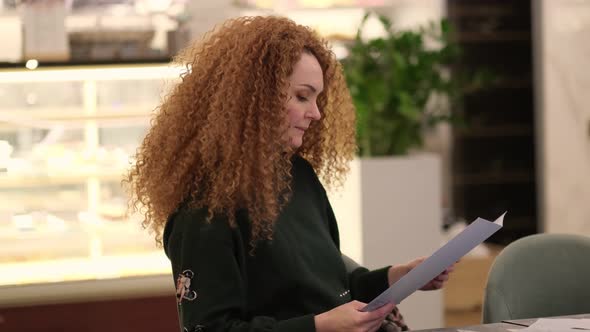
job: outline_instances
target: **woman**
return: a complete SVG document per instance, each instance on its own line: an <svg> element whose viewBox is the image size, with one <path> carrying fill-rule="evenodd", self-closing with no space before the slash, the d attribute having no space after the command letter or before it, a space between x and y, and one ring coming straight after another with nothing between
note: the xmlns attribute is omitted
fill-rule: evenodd
<svg viewBox="0 0 590 332"><path fill-rule="evenodd" d="M250 17L230 20L179 55L177 62L187 65L188 72L163 102L149 132L137 152L136 161L126 180L131 186L133 206L144 213L143 225L154 231L171 261L176 283L181 329L191 331L377 331L395 307L389 304L373 312L363 312L359 309L416 265L419 260L370 272L362 267L347 274L340 251L337 223L318 174L328 186L341 183L355 152L354 110L339 64L324 42L312 31L285 18L271 17ZM424 288L440 288L447 277L445 273Z"/></svg>

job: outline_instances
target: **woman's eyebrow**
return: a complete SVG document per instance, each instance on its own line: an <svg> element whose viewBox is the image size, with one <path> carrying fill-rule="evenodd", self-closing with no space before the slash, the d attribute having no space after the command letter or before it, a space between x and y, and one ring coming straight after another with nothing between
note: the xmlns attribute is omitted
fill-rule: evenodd
<svg viewBox="0 0 590 332"><path fill-rule="evenodd" d="M314 93L318 92L317 91L317 89L313 86L309 84L299 84L299 86L303 86L308 88Z"/></svg>

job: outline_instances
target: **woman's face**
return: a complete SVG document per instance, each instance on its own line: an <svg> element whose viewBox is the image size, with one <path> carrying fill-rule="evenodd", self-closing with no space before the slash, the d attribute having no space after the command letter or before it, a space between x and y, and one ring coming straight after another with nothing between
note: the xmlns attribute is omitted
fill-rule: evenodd
<svg viewBox="0 0 590 332"><path fill-rule="evenodd" d="M298 62L294 65L293 72L289 78L288 99L286 105L288 130L287 128L286 138L290 147L295 148L299 148L303 142L303 137L310 124L314 121L320 120L321 116L317 103L317 97L324 90L323 77L323 73L320 65L315 56L304 52Z"/></svg>

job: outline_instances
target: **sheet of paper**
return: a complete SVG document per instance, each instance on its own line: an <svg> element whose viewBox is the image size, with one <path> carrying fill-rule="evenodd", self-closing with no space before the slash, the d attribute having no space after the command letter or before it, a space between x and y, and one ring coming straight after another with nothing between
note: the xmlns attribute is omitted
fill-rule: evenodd
<svg viewBox="0 0 590 332"><path fill-rule="evenodd" d="M478 245L502 228L503 224L503 220L506 213L504 213L493 222L480 218L477 219L451 240L394 284L378 296L360 311L373 311L388 303L393 303L398 304L411 294L426 284Z"/></svg>
<svg viewBox="0 0 590 332"><path fill-rule="evenodd" d="M573 323L574 328L581 329L590 330L590 319L586 318L582 319L575 319L574 325Z"/></svg>
<svg viewBox="0 0 590 332"><path fill-rule="evenodd" d="M537 332L552 331L550 332L566 331L577 332L590 330L590 319L561 318L541 318L526 328L518 331L531 332Z"/></svg>

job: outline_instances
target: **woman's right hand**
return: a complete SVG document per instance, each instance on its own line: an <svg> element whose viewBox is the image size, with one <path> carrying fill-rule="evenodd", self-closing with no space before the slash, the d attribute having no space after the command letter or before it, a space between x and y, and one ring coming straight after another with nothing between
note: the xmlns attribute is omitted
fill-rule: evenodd
<svg viewBox="0 0 590 332"><path fill-rule="evenodd" d="M363 312L359 310L367 305L358 301L354 301L344 304L324 313L315 316L316 332L373 332L378 330L386 316L393 310L394 304L388 304L372 312Z"/></svg>

